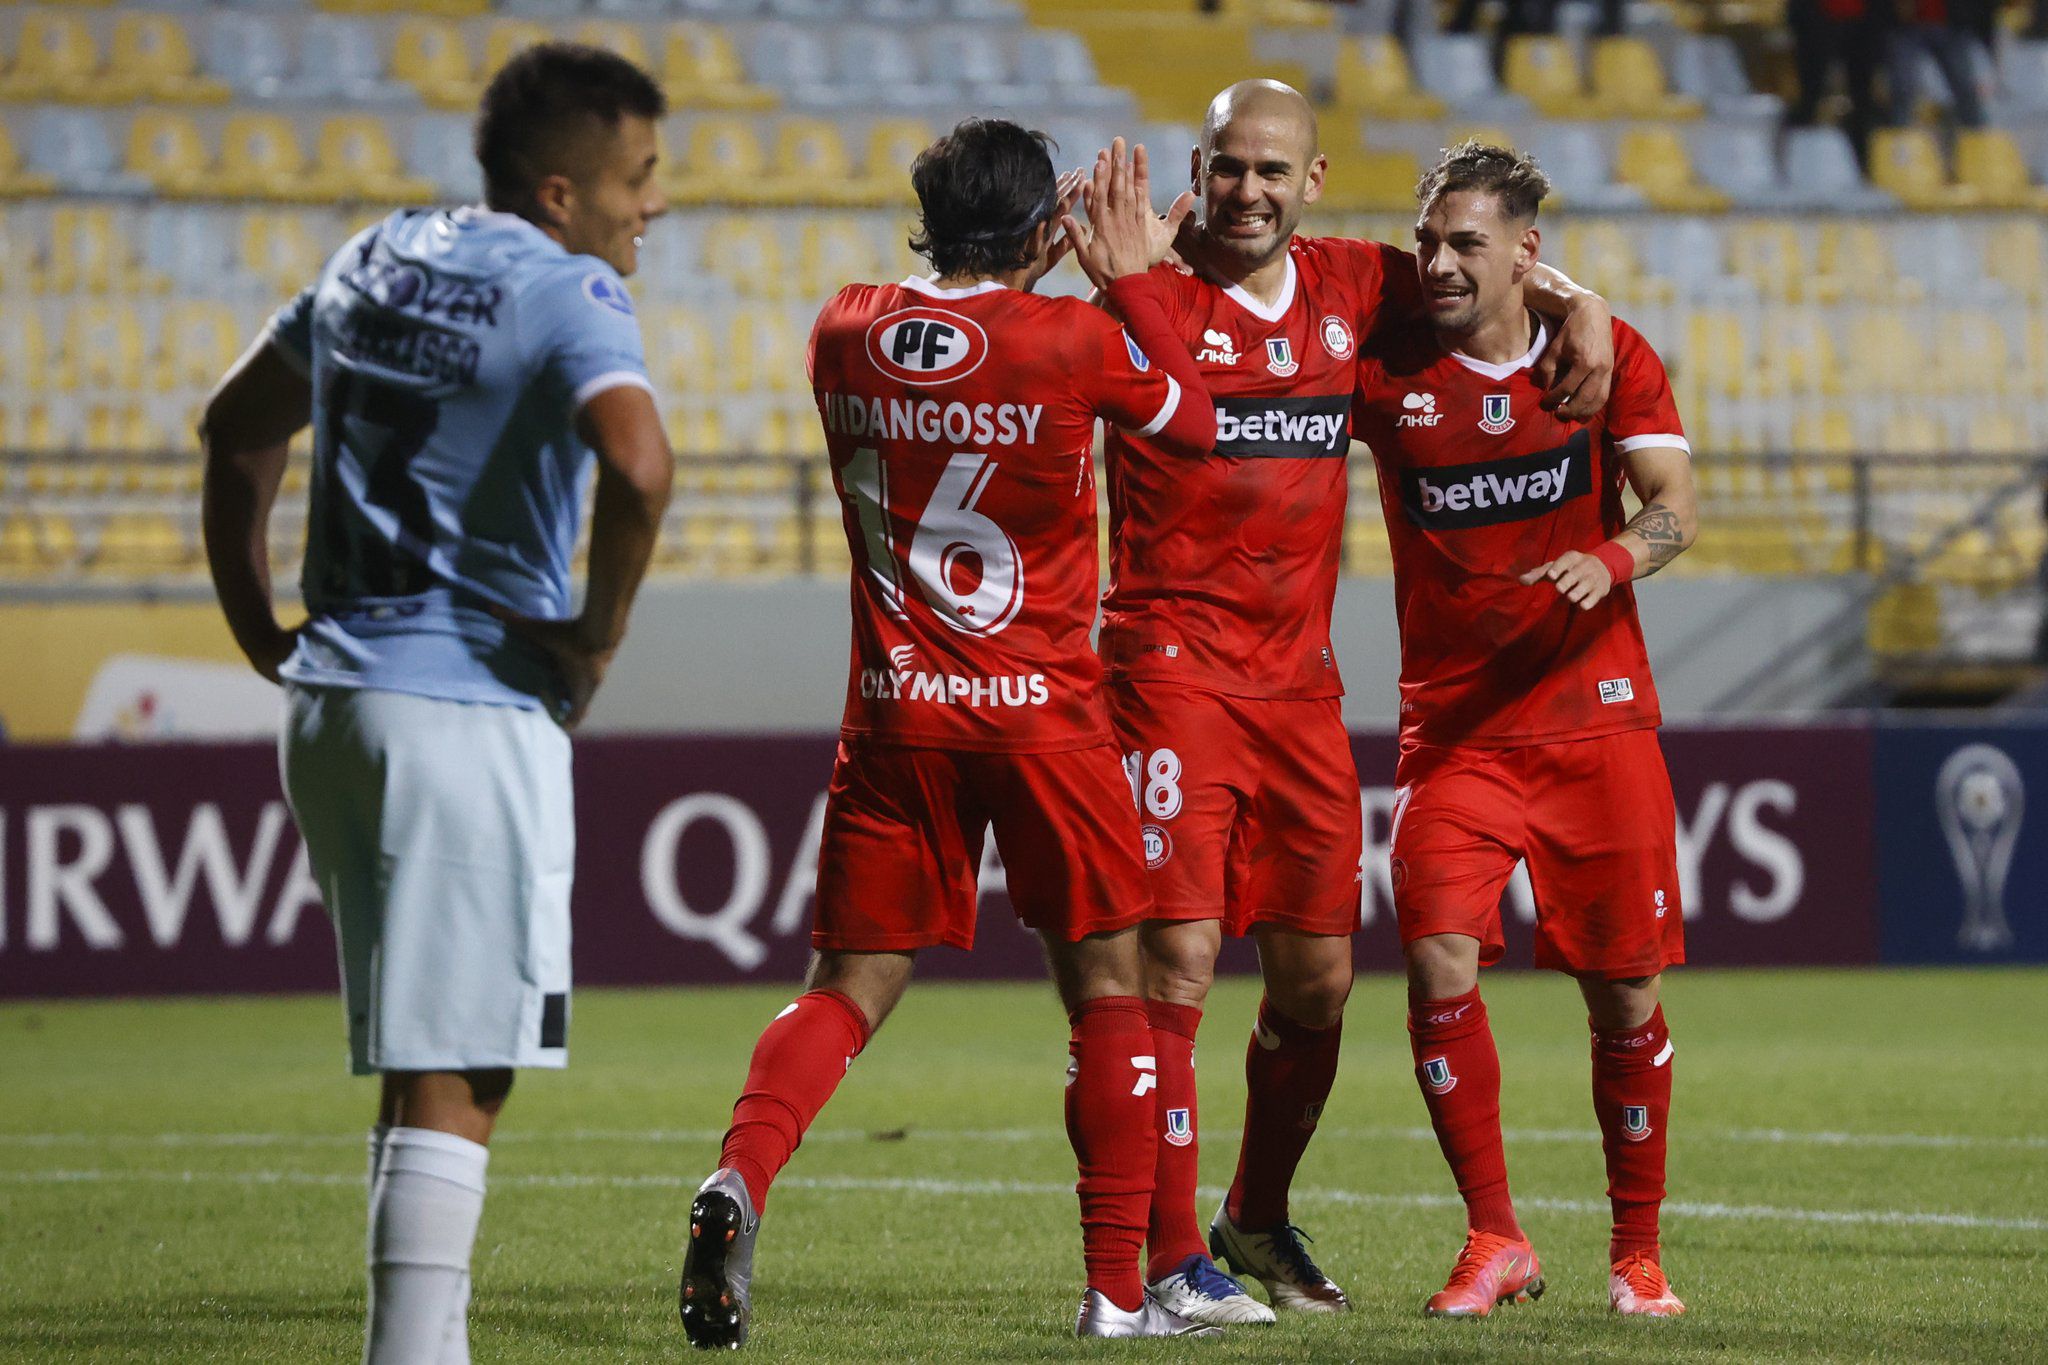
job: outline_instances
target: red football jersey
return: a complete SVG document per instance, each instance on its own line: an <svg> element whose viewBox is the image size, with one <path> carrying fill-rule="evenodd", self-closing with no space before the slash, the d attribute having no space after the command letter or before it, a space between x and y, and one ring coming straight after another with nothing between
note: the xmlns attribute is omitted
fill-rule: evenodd
<svg viewBox="0 0 2048 1365"><path fill-rule="evenodd" d="M1430 744L1493 747L1582 738L1654 726L1661 720L1631 586L1621 582L1590 612L1575 607L1548 582L1523 587L1517 577L1568 550L1590 552L1623 529L1624 452L1654 446L1688 449L1662 362L1641 335L1618 319L1614 324L1615 377L1606 410L1584 425L1544 412L1531 370L1549 339L1539 321L1530 352L1511 364L1491 365L1443 351L1425 325L1378 337L1361 356L1353 431L1374 453L1392 551L1402 656L1400 689L1403 738Z"/></svg>
<svg viewBox="0 0 2048 1365"><path fill-rule="evenodd" d="M809 368L853 560L851 669L842 734L908 745L1006 752L1048 752L1108 742L1098 663L1088 643L1098 577L1096 505L1091 455L1095 419L1158 434L1180 406L1180 386L1149 361L1109 315L1078 300L1026 294L994 283L954 291L913 278L897 286L850 285L824 307L811 337Z"/></svg>
<svg viewBox="0 0 2048 1365"><path fill-rule="evenodd" d="M1413 257L1391 246L1346 239L1298 237L1289 248L1287 279L1276 305L1268 309L1248 293L1161 266L1168 317L1192 354L1215 403L1219 431L1212 456L1190 461L1140 437L1112 434L1106 452L1113 550L1099 647L1111 677L1169 680L1241 697L1316 698L1342 695L1342 684L1330 643L1330 620L1345 523L1349 413L1360 338L1370 331L1381 308L1415 308L1420 290Z"/></svg>

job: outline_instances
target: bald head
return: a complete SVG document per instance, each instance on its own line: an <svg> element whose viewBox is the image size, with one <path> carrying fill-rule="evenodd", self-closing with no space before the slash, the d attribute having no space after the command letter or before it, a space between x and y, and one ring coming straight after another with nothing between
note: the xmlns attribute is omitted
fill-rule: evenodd
<svg viewBox="0 0 2048 1365"><path fill-rule="evenodd" d="M1304 165L1316 156L1318 144L1317 119L1311 104L1301 93L1285 83L1268 79L1253 79L1236 83L1217 94L1208 106L1202 130L1202 150L1206 155L1229 130L1239 125L1255 125L1271 131L1284 141L1297 142Z"/></svg>
<svg viewBox="0 0 2048 1365"><path fill-rule="evenodd" d="M1269 268L1283 271L1286 252L1305 208L1320 197L1325 167L1318 149L1315 111L1298 91L1281 82L1259 79L1234 83L1211 100L1192 162L1193 188L1202 201L1201 231L1207 263L1238 283Z"/></svg>

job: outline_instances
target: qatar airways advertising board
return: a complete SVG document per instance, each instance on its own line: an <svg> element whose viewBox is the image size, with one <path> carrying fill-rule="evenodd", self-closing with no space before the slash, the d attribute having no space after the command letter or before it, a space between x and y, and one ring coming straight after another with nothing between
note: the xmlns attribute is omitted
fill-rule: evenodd
<svg viewBox="0 0 2048 1365"><path fill-rule="evenodd" d="M1852 726L1666 730L1663 739L1677 797L1681 897L1692 965L1721 966L2048 960L2048 932L2012 906L2007 888L2039 884L2048 863L2048 810L2027 817L2025 787L2048 782L2048 732ZM24 746L0 750L0 998L328 989L336 982L332 937L305 854L280 793L274 749L261 744ZM579 833L574 958L580 985L795 981L804 964L832 739L811 737L580 739L575 753ZM1360 966L1387 970L1399 961L1387 863L1395 745L1391 735L1355 737L1366 822ZM919 965L922 976L1028 978L1042 972L1036 943L1012 918L993 842L982 864L980 939L973 954L933 948ZM1510 965L1527 964L1535 904L1519 874L1504 898ZM1250 967L1249 945L1237 944L1229 965Z"/></svg>

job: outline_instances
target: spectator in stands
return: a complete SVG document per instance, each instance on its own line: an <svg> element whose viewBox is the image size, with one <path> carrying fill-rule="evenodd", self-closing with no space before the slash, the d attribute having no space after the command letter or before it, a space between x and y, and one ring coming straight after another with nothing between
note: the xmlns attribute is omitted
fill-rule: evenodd
<svg viewBox="0 0 2048 1365"><path fill-rule="evenodd" d="M1506 43L1510 38L1525 34L1549 34L1556 30L1558 0L1504 0L1501 16L1494 30L1494 54L1496 69L1501 66ZM1446 29L1451 33L1471 33L1479 28L1480 12L1488 0L1459 0ZM1595 31L1600 36L1617 36L1624 31L1624 0L1598 0L1599 16Z"/></svg>
<svg viewBox="0 0 2048 1365"><path fill-rule="evenodd" d="M1889 0L1788 0L1787 20L1793 40L1798 93L1786 119L1794 127L1814 124L1836 68L1841 69L1851 109L1844 126L1859 162L1867 169L1868 136L1880 120L1875 83L1890 23Z"/></svg>
<svg viewBox="0 0 2048 1365"><path fill-rule="evenodd" d="M1914 122L1918 103L1922 52L1933 59L1949 89L1954 118L1959 127L1982 127L1985 117L1972 57L1978 43L1989 44L1994 13L1988 0L1902 0L1900 21L1890 34L1889 75L1892 125L1905 126Z"/></svg>

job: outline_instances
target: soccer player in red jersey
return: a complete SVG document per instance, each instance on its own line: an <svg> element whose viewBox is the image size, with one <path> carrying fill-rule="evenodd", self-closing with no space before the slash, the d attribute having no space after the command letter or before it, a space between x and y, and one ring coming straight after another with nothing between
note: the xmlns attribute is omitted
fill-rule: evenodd
<svg viewBox="0 0 2048 1365"><path fill-rule="evenodd" d="M1515 863L1526 860L1536 899L1535 964L1575 975L1590 1014L1594 1106L1602 1132L1612 1210L1610 1302L1621 1313L1666 1316L1684 1311L1660 1270L1659 1233L1673 1052L1658 999L1661 971L1684 960L1672 793L1655 731L1661 719L1630 582L1659 570L1694 541L1697 519L1688 448L1661 360L1635 330L1614 321L1615 380L1605 407L1582 423L1543 411L1531 366L1546 344L1546 325L1529 311L1525 285L1541 244L1534 220L1548 182L1525 156L1469 141L1449 150L1419 186L1418 251L1431 326L1386 334L1362 352L1353 432L1373 448L1392 545L1400 636L1402 734L1392 844L1393 889L1407 968L1415 1075L1467 1209L1469 1235L1446 1287L1426 1304L1430 1315L1474 1316L1542 1293L1541 1269L1510 1202L1499 1116L1499 1062L1478 987L1479 968L1502 956L1499 902ZM1641 498L1641 511L1625 516L1624 482Z"/></svg>
<svg viewBox="0 0 2048 1365"><path fill-rule="evenodd" d="M1211 401L1164 321L1147 268L1193 200L1187 195L1165 221L1152 216L1142 153L1127 164L1120 141L1096 162L1087 228L1066 217L1043 136L1004 121L970 119L920 154L911 173L923 214L916 246L935 272L894 285L850 285L825 306L811 338L809 368L853 557L851 670L841 738L825 811L808 988L761 1035L715 1172L695 1197L679 1303L689 1341L700 1347L737 1347L746 1337L754 1240L771 1181L908 983L916 951L939 943L971 948L982 838L992 824L1019 917L1040 933L1072 1028L1065 1105L1076 1158L1087 1280L1077 1330L1084 1337L1214 1333L1166 1312L1146 1296L1138 1267L1154 1165L1154 1062L1136 927L1151 911L1130 784L1112 741L1089 634L1099 573L1092 446L1097 417L1191 457L1207 451L1216 433ZM1109 289L1131 332L1085 302L1029 292L1070 242Z"/></svg>
<svg viewBox="0 0 2048 1365"><path fill-rule="evenodd" d="M1289 1216L1289 1189L1336 1073L1342 1012L1352 981L1351 933L1359 926L1362 811L1329 630L1345 520L1348 419L1359 345L1383 315L1421 316L1413 258L1391 245L1294 235L1303 210L1320 196L1325 171L1310 107L1294 89L1271 81L1248 81L1224 90L1211 104L1191 172L1204 206L1199 231L1184 230L1178 247L1189 269L1158 268L1170 320L1215 397L1219 429L1214 453L1192 461L1140 434L1112 434L1107 448L1113 565L1100 640L1118 741L1135 773L1157 919L1144 929L1159 1083L1159 1161L1148 1238L1147 1278L1153 1295L1181 1314L1216 1323L1270 1321L1272 1312L1217 1268L1212 1256L1261 1281L1276 1307L1329 1312L1349 1307L1343 1292L1315 1266ZM1224 933L1256 935L1266 993L1245 1052L1248 1094L1238 1172L1204 1242L1195 1208L1198 1131L1192 1048ZM1557 398L1590 405L1604 399L1611 333L1604 303L1540 267L1528 290L1534 305L1565 321Z"/></svg>

